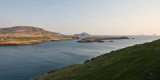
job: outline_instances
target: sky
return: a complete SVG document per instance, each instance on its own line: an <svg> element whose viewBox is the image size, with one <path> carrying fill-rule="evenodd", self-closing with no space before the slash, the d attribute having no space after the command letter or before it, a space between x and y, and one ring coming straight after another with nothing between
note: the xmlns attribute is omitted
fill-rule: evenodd
<svg viewBox="0 0 160 80"><path fill-rule="evenodd" d="M0 0L0 27L24 26L33 26L42 28L46 30L63 33L64 34L75 34L85 32L96 35L138 35L142 34L149 35L156 34L160 35L160 0Z"/></svg>

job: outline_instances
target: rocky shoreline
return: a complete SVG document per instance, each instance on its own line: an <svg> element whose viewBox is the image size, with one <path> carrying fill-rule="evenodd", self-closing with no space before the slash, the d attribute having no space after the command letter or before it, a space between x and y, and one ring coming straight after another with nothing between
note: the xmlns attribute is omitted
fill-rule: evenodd
<svg viewBox="0 0 160 80"><path fill-rule="evenodd" d="M92 38L88 38L82 39L76 42L85 43L98 42L104 42L104 40L111 40L124 39L130 39L127 37L90 37Z"/></svg>

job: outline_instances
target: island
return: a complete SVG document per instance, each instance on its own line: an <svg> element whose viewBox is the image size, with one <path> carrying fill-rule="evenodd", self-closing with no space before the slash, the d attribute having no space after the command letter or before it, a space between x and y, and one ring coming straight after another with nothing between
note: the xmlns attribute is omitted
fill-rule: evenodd
<svg viewBox="0 0 160 80"><path fill-rule="evenodd" d="M54 70L44 74L38 77L33 78L32 80L160 80L160 40L156 40L156 41L144 43L145 44L139 44L125 48L118 50L112 51L109 53L104 54L86 61L82 64L77 64L71 65L67 67L59 69Z"/></svg>
<svg viewBox="0 0 160 80"><path fill-rule="evenodd" d="M98 36L94 37L90 37L82 39L76 42L85 43L98 42L104 42L104 40L111 40L110 43L111 41L114 42L112 40L125 39L130 39L127 37L105 37Z"/></svg>
<svg viewBox="0 0 160 80"><path fill-rule="evenodd" d="M87 38L93 36L91 34L84 32L82 33L73 35L75 36L79 39L82 39Z"/></svg>
<svg viewBox="0 0 160 80"><path fill-rule="evenodd" d="M14 27L4 28L0 28L0 46L5 45L13 46L20 45L29 45L36 44L44 42L53 41L71 40L74 40L78 38L73 35L66 35L55 32L47 31L41 28L29 26L16 26Z"/></svg>

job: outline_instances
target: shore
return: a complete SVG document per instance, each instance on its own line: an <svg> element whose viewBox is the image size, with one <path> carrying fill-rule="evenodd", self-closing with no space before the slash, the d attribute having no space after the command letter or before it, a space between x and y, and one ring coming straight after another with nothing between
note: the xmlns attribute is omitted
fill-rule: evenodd
<svg viewBox="0 0 160 80"><path fill-rule="evenodd" d="M74 40L77 38L71 37L66 38L68 37L65 38L57 37L58 38L52 37L20 37L16 38L7 38L5 39L1 38L0 42L0 46L13 46L28 45L32 45L41 43L45 42L54 41L59 41L70 40Z"/></svg>

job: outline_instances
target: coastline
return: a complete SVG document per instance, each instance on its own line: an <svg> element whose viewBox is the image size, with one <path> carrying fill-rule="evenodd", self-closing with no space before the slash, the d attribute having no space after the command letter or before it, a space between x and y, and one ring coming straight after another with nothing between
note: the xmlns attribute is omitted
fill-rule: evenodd
<svg viewBox="0 0 160 80"><path fill-rule="evenodd" d="M76 40L76 38L63 38L65 39L61 38L56 38L58 39L55 38L53 39L44 39L40 40L42 39L38 40L40 39L35 40L37 39L25 40L12 40L4 41L0 41L0 46L19 46L30 45L39 44L45 42L57 41L61 41L72 40Z"/></svg>

